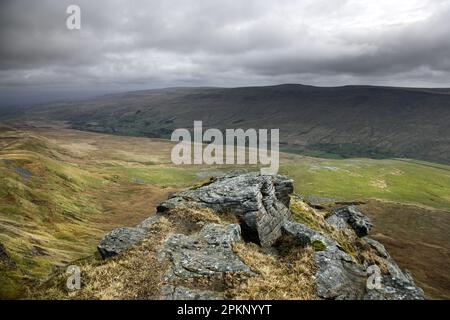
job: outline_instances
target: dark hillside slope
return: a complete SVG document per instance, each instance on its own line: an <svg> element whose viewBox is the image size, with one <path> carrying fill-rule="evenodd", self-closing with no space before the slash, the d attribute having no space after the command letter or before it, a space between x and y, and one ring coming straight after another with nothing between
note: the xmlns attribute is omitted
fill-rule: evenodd
<svg viewBox="0 0 450 320"><path fill-rule="evenodd" d="M286 150L312 154L350 157L361 156L376 157L405 157L439 162L450 163L450 89L433 89L357 86L331 87L318 87L288 84L267 87L217 88L176 88L133 92L120 95L111 95L88 101L72 103L58 103L32 108L14 115L19 118L64 120L79 129L119 134L155 137L169 137L174 128L192 127L194 120L203 120L204 127L231 128L279 128L282 146Z"/></svg>

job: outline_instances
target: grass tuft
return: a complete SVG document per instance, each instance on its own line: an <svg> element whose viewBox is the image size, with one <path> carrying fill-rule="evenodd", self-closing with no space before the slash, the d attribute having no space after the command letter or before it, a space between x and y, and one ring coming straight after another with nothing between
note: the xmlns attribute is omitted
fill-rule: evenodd
<svg viewBox="0 0 450 320"><path fill-rule="evenodd" d="M264 300L309 299L316 299L314 282L313 277L315 272L314 259L314 251L311 247L303 248L296 248L292 250L285 256L280 257L268 254L260 247L252 243L236 243L233 247L234 252L247 264L256 275L241 282L236 286L229 290L228 294L230 298L237 299Z"/></svg>

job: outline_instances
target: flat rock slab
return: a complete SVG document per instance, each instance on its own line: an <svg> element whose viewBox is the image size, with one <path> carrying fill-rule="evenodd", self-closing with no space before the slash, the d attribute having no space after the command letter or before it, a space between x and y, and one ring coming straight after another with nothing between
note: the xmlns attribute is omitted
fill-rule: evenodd
<svg viewBox="0 0 450 320"><path fill-rule="evenodd" d="M225 273L237 273L252 274L251 270L239 258L232 250L232 243L241 240L239 225L233 224L228 225L210 224L206 224L198 234L188 236L181 234L176 234L169 237L165 242L160 252L160 257L169 260L170 266L165 276L166 280L189 279L187 278L221 276Z"/></svg>

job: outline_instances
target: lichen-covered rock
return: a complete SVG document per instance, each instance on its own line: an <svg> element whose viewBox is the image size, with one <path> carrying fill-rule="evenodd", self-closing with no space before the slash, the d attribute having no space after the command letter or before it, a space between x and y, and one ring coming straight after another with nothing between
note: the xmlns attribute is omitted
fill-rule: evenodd
<svg viewBox="0 0 450 320"><path fill-rule="evenodd" d="M127 249L143 240L147 233L147 228L159 220L159 216L154 216L149 218L148 218L135 227L125 227L117 228L105 235L96 248L104 259L115 256Z"/></svg>
<svg viewBox="0 0 450 320"><path fill-rule="evenodd" d="M293 192L294 190L293 184L293 180L287 178L287 177L279 175L275 175L277 176L272 176L273 182L275 188L275 192L276 198L282 202L287 208L289 208L290 202L290 196Z"/></svg>
<svg viewBox="0 0 450 320"><path fill-rule="evenodd" d="M378 256L379 256L386 259L390 259L390 256L388 252L384 246L380 243L377 241L373 239L368 237L364 237L362 240L364 241L372 248L377 252Z"/></svg>
<svg viewBox="0 0 450 320"><path fill-rule="evenodd" d="M364 299L369 300L424 300L425 298L423 290L415 285L413 279L408 275L410 279L406 281L403 281L397 278L393 277L389 275L383 275L381 279L381 287L378 289L368 289Z"/></svg>
<svg viewBox="0 0 450 320"><path fill-rule="evenodd" d="M239 225L233 224L228 225L210 224L206 224L199 233L189 236L181 234L175 234L169 237L165 242L160 252L160 259L167 259L170 263L165 279L171 281L179 279L184 279L200 277L221 277L225 273L238 273L251 274L249 267L244 264L232 250L232 243L241 240Z"/></svg>
<svg viewBox="0 0 450 320"><path fill-rule="evenodd" d="M100 242L97 247L99 252L103 258L108 258L117 255L143 239L146 233L141 229L137 228L122 227L113 230L104 237Z"/></svg>
<svg viewBox="0 0 450 320"><path fill-rule="evenodd" d="M325 220L330 224L341 230L349 227L354 230L358 237L362 237L367 235L371 229L372 225L369 218L362 213L354 206L349 206L334 210L330 216Z"/></svg>
<svg viewBox="0 0 450 320"><path fill-rule="evenodd" d="M369 289L367 282L370 275L367 271L368 265L362 265L356 262L350 255L343 251L337 242L320 233L301 224L287 220L283 225L282 230L285 235L293 236L301 246L311 245L315 250L314 258L317 269L315 274L316 292L318 297L326 299L424 299L422 290L415 285L411 276L407 273L402 271L395 262L390 257L383 245L372 239L365 237L364 241L375 250L388 270L388 274L380 274L380 280L381 287L377 289Z"/></svg>
<svg viewBox="0 0 450 320"><path fill-rule="evenodd" d="M366 274L362 267L355 262L349 255L341 250L337 242L318 232L299 223L291 221L286 221L283 225L283 234L291 236L298 240L299 244L303 246L310 245L315 249L315 263L317 270L315 275L316 291L318 297L326 299L363 299L365 292Z"/></svg>
<svg viewBox="0 0 450 320"><path fill-rule="evenodd" d="M375 248L382 262L387 268L387 274L379 274L380 279L379 283L380 287L374 287L368 286L369 277L373 274L368 272L369 265L363 265L359 264L349 255L340 249L339 246L328 246L324 251L315 251L315 262L317 269L315 276L316 278L316 288L317 294L320 298L329 299L344 299L393 300L416 299L424 299L423 290L416 286L412 278L408 273L401 270L382 245L373 239L365 238L368 243Z"/></svg>
<svg viewBox="0 0 450 320"><path fill-rule="evenodd" d="M316 286L317 294L320 298L329 299L347 299L386 300L420 300L425 298L422 289L416 286L412 278L407 272L403 272L392 259L384 261L388 268L388 274L380 274L379 287L374 287L368 286L369 274L366 266L359 265L347 254L336 247L321 251L315 252L315 261L317 269L316 274Z"/></svg>
<svg viewBox="0 0 450 320"><path fill-rule="evenodd" d="M247 173L245 174L232 174L223 176L208 184L195 189L182 192L175 195L158 206L158 212L164 212L176 208L209 208L218 213L225 212L231 212L239 217L244 235L249 240L259 243L263 246L271 246L281 234L281 226L284 220L290 218L289 203L289 195L293 190L293 181L282 176L262 175L258 173Z"/></svg>
<svg viewBox="0 0 450 320"><path fill-rule="evenodd" d="M241 241L241 234L240 227L235 224L230 224L225 226L211 223L204 226L199 233L199 237L206 242L211 245L215 246L219 246L221 245L225 247L230 247L232 243Z"/></svg>
<svg viewBox="0 0 450 320"><path fill-rule="evenodd" d="M315 275L316 291L318 297L325 299L362 299L365 293L365 289L366 275L362 267L357 264L349 255L341 250L337 242L316 231L301 224L291 221L286 221L283 225L282 230L285 235L293 236L301 246L311 245L315 250L315 263L317 270Z"/></svg>
<svg viewBox="0 0 450 320"><path fill-rule="evenodd" d="M286 235L292 236L298 240L300 246L312 245L315 243L322 243L325 248L330 247L335 247L338 245L337 242L312 229L307 227L304 225L290 220L286 220L283 224L282 229L282 233Z"/></svg>
<svg viewBox="0 0 450 320"><path fill-rule="evenodd" d="M315 277L316 277L316 290L318 297L326 299L345 299L347 300L362 299L365 293L366 281L367 279L366 274L362 268L347 254L336 247L330 247L323 251L315 252L315 262L317 269Z"/></svg>

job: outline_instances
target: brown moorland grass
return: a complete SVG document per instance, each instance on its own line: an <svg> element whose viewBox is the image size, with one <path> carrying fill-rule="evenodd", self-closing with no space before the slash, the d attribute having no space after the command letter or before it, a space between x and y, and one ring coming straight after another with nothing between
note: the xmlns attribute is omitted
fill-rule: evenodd
<svg viewBox="0 0 450 320"><path fill-rule="evenodd" d="M408 269L412 274L417 284L423 288L428 297L440 299L450 299L450 276L449 272L450 260L450 212L390 202L372 200L359 207L370 217L374 224L371 237L383 243L390 254L402 268Z"/></svg>
<svg viewBox="0 0 450 320"><path fill-rule="evenodd" d="M158 261L155 252L162 242L173 230L169 221L162 217L158 222L150 227L148 236L138 245L117 257L106 260L97 260L92 258L84 261L79 261L81 272L82 286L81 290L68 291L65 285L66 279L64 272L60 272L51 279L35 289L29 296L38 299L87 299L91 300L142 299L157 299L163 276L167 267L163 261Z"/></svg>
<svg viewBox="0 0 450 320"><path fill-rule="evenodd" d="M73 262L81 267L82 285L81 290L73 291L68 291L65 286L66 276L62 270L55 274L52 278L36 288L31 294L31 298L58 299L158 299L159 290L164 283L163 276L168 267L166 263L157 259L157 251L162 243L170 234L183 232L190 233L199 231L192 228L187 230L185 226L208 223L229 223L236 222L235 218L228 215L217 215L206 209L179 209L171 211L150 228L150 232L147 238L140 244L114 258L105 261L93 258ZM222 279L203 277L180 285L210 290L214 288L225 291L225 298L232 299L316 299L313 277L315 271L313 255L315 251L311 247L303 248L294 245L282 255L277 254L276 250L269 252L255 244L240 242L233 245L233 251L250 267L254 274L248 277L234 274L228 274Z"/></svg>
<svg viewBox="0 0 450 320"><path fill-rule="evenodd" d="M234 252L238 255L245 264L247 264L256 275L241 282L229 290L228 294L230 298L237 299L264 300L285 300L289 299L302 300L307 300L316 299L314 282L313 277L315 272L314 259L314 250L310 247L302 248L294 247L285 256L278 256L263 251L265 250L253 243L236 243L233 247Z"/></svg>

